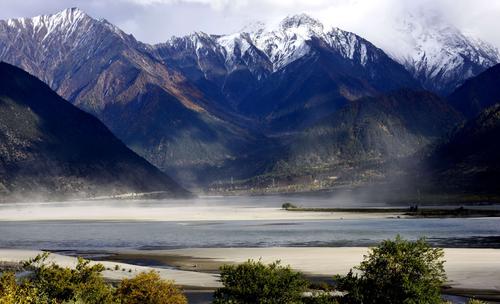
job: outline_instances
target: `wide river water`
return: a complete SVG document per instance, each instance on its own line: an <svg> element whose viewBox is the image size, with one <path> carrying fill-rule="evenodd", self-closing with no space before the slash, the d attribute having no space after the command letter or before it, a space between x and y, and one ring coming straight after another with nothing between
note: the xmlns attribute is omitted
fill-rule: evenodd
<svg viewBox="0 0 500 304"><path fill-rule="evenodd" d="M446 247L475 247L500 248L500 220L492 218L484 219L382 219L311 221L294 221L278 220L274 221L172 222L72 221L39 221L17 222L0 222L0 248L22 248L56 250L77 250L152 249L187 248L196 247L260 247L283 246L365 246L375 244L384 239L393 238L398 234L409 239L427 237L433 244Z"/></svg>
<svg viewBox="0 0 500 304"><path fill-rule="evenodd" d="M292 220L174 221L114 220L50 220L51 213L57 213L53 218L58 218L65 214L92 211L94 215L103 212L117 212L126 209L138 214L156 208L165 207L167 211L188 206L195 208L211 208L233 206L237 208L278 208L285 200L299 205L313 207L353 207L352 201L348 203L323 197L312 198L296 197L253 197L249 198L237 197L214 197L185 201L105 201L50 203L0 204L0 218L6 214L36 215L44 213L44 220L21 221L4 219L0 220L0 248L22 248L56 250L94 251L124 249L158 249L204 247L259 247L282 246L365 246L375 244L384 239L393 238L398 234L409 239L425 237L435 245L446 247L471 247L500 248L500 218L465 219L461 218L439 219L405 219L401 218L316 220Z"/></svg>

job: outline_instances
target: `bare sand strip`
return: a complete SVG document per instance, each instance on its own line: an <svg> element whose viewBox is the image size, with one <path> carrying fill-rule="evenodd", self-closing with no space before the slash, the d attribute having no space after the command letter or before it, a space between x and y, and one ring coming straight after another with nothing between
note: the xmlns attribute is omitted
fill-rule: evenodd
<svg viewBox="0 0 500 304"><path fill-rule="evenodd" d="M133 276L142 271L157 270L163 278L173 280L178 284L187 287L215 288L220 286L217 275L205 272L215 269L220 265L226 263L240 263L250 259L259 260L268 263L279 260L284 264L312 276L325 276L330 277L335 274L345 274L353 267L359 264L363 257L367 252L367 248L352 248L348 247L334 248L313 247L303 248L212 248L144 251L140 250L121 251L118 255L124 257L123 261L127 261L127 257L160 260L166 264L190 270L179 270L137 266L120 262L100 262L107 268L114 269L115 265L119 265L120 271L106 270L103 275L108 279L115 280ZM445 267L450 286L457 289L478 290L490 290L500 293L500 249L445 249ZM2 249L0 255L0 262L19 262L35 256L41 251ZM74 266L77 259L52 253L51 259L62 266Z"/></svg>
<svg viewBox="0 0 500 304"><path fill-rule="evenodd" d="M196 269L191 267L196 266L197 270L210 269L224 263L240 263L249 259L260 260L267 263L279 260L285 265L289 265L293 268L312 276L326 276L330 277L335 274L345 274L353 267L359 264L367 252L367 248L348 247L334 248L313 247L301 248L212 248L190 249L145 251L135 251L123 252L123 254L138 254L145 257L150 256L163 257L165 262L186 269ZM500 292L500 249L445 249L445 269L448 276L448 283L452 288L493 290Z"/></svg>
<svg viewBox="0 0 500 304"><path fill-rule="evenodd" d="M317 212L297 211L291 212L278 208L263 207L213 206L198 206L180 207L160 206L156 207L150 206L146 208L135 206L123 206L119 207L103 206L92 208L82 205L76 206L33 204L24 206L2 207L0 214L0 221L43 221L66 220L101 221L215 221L273 220L319 220L364 219L395 218L403 215L396 213L369 213L347 212Z"/></svg>
<svg viewBox="0 0 500 304"><path fill-rule="evenodd" d="M130 278L141 272L145 272L153 270L158 271L162 278L170 280L174 280L176 284L186 287L207 288L216 288L220 286L217 275L209 273L186 271L171 269L158 268L138 266L125 263L121 263L104 261L97 262L104 265L107 269L103 274L106 279L111 280L120 280L124 278ZM18 263L33 258L42 252L41 251L31 250L0 249L0 262L9 263ZM77 260L75 257L64 256L57 254L50 254L48 262L54 262L59 265L65 267L75 267ZM114 270L117 265L119 270Z"/></svg>

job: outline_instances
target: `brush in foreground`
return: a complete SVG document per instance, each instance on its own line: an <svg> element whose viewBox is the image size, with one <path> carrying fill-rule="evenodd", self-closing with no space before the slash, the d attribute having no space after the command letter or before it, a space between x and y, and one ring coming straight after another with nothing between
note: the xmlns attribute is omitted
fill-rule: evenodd
<svg viewBox="0 0 500 304"><path fill-rule="evenodd" d="M48 254L44 254L24 263L24 269L29 271L29 275L18 279L13 272L5 272L0 279L0 304L68 304L72 303L91 304L159 304L165 303L172 304L187 304L187 301L181 290L176 287L171 281L162 280L156 272L142 273L131 279L126 279L120 282L116 288L104 280L102 273L105 269L103 265L99 264L91 265L89 261L79 258L77 265L74 269L59 266L53 263L47 265Z"/></svg>
<svg viewBox="0 0 500 304"><path fill-rule="evenodd" d="M412 304L424 303L431 304L443 303L441 296L441 288L446 279L443 256L443 249L433 248L423 239L413 242L404 240L399 236L394 240L385 240L377 247L373 248L360 265L355 269L360 273L356 274L351 270L346 276L339 276L335 278L339 289L347 291L346 295L342 302L349 303L378 304L376 303L397 304L403 303Z"/></svg>

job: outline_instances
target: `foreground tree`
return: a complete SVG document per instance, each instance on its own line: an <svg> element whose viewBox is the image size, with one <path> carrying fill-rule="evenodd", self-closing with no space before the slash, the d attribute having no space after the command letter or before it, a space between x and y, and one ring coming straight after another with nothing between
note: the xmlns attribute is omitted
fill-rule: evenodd
<svg viewBox="0 0 500 304"><path fill-rule="evenodd" d="M38 290L31 284L27 281L21 284L18 284L14 273L12 272L4 272L0 278L0 304L44 304L49 303L48 299L44 296L40 294Z"/></svg>
<svg viewBox="0 0 500 304"><path fill-rule="evenodd" d="M214 295L214 303L219 304L225 303L252 304L285 304L302 303L302 293L307 290L308 283L301 273L293 271L289 266L285 267L280 265L279 261L268 265L250 260L245 263L238 265L225 265L221 267L221 281L224 286L216 291Z"/></svg>
<svg viewBox="0 0 500 304"><path fill-rule="evenodd" d="M162 280L157 272L142 273L131 279L124 279L116 289L104 280L102 274L104 267L100 264L92 264L87 260L79 259L75 268L62 267L54 263L47 263L48 254L44 254L24 263L24 269L31 271L30 275L22 279L16 279L14 272L4 272L0 278L0 304L107 304L187 304L187 301L181 290L176 287L173 282Z"/></svg>
<svg viewBox="0 0 500 304"><path fill-rule="evenodd" d="M75 268L62 267L54 263L45 263L49 255L46 253L24 263L24 267L32 272L31 276L22 282L21 286L31 286L36 290L39 299L48 299L50 303L57 303L74 302L90 304L108 304L117 303L114 299L112 287L104 281L102 274L104 267L100 264L91 265L90 261L79 258Z"/></svg>
<svg viewBox="0 0 500 304"><path fill-rule="evenodd" d="M164 280L162 280L157 272L152 271L147 273L142 273L131 279L125 279L121 282L116 291L116 294L120 303L133 304L187 304L187 300L181 290L175 286L173 282Z"/></svg>
<svg viewBox="0 0 500 304"><path fill-rule="evenodd" d="M380 303L389 304L427 304L442 303L441 294L441 288L446 279L444 268L443 250L433 248L423 239L413 242L404 240L399 236L394 240L383 241L378 247L372 249L357 269L360 274L355 274L352 270L347 276L334 278L338 284L338 289L348 291L342 302L351 303L376 304Z"/></svg>

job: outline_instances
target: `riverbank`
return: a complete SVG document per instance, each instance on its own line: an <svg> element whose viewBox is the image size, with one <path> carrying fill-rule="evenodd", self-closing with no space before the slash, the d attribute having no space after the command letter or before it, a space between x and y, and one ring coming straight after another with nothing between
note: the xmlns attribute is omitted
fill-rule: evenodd
<svg viewBox="0 0 500 304"><path fill-rule="evenodd" d="M209 248L141 251L142 250L122 251L107 258L119 261L132 261L151 262L161 265L173 267L186 271L209 273L216 273L219 267L224 264L232 264L245 262L249 259L260 260L268 264L279 259L284 265L289 265L314 280L330 280L334 274L345 274L351 269L362 261L364 255L368 252L368 248L356 247L324 248L316 247L299 248L292 247L286 248ZM500 301L500 249L467 249L445 248L445 268L448 278L444 293L469 297L477 297L485 300Z"/></svg>
<svg viewBox="0 0 500 304"><path fill-rule="evenodd" d="M479 205L459 207L453 206L407 206L393 207L385 205L377 206L356 206L346 207L347 202L324 199L314 199L298 198L286 200L282 197L274 197L269 202L269 198L227 197L222 198L212 197L206 197L193 200L120 200L98 201L44 202L20 203L10 203L0 204L0 221L88 221L161 221L165 222L194 221L230 221L285 220L295 221L306 220L335 220L346 219L351 220L397 218L438 218L461 217L500 217L500 205ZM280 208L283 206L291 206L288 208Z"/></svg>
<svg viewBox="0 0 500 304"><path fill-rule="evenodd" d="M68 221L72 220L79 221L161 221L165 222L182 221L241 221L264 220L328 220L351 219L374 219L403 217L403 213L382 211L366 213L362 212L341 212L319 211L315 212L301 211L289 212L281 208L236 206L170 206L165 204L156 206L151 204L144 207L139 204L108 206L104 205L94 208L90 205L52 204L28 204L24 205L1 206L0 221Z"/></svg>
<svg viewBox="0 0 500 304"><path fill-rule="evenodd" d="M163 250L137 250L123 251L116 253L113 259L125 260L137 258L152 259L180 269L202 272L215 272L221 264L232 263L240 263L250 259L261 260L267 263L279 260L284 264L312 276L319 276L330 277L335 274L345 274L353 267L359 264L369 249L362 247L340 247L336 248L324 247L277 247L273 248L210 248ZM500 249L479 249L445 248L445 265L450 287L469 289L488 289L497 290L500 294Z"/></svg>
<svg viewBox="0 0 500 304"><path fill-rule="evenodd" d="M204 288L213 289L220 286L217 275L201 272L186 271L175 269L169 269L158 267L141 266L123 262L109 261L94 261L93 263L101 263L106 269L103 273L104 278L110 281L117 281L126 278L131 278L139 273L153 270L158 271L162 278L170 280L175 280L176 284L188 288ZM4 249L0 249L0 263L10 268L12 268L22 262L33 258L42 253L42 251L34 250ZM53 262L63 267L75 267L77 261L76 257L62 255L55 253L51 253L48 258L47 263Z"/></svg>
<svg viewBox="0 0 500 304"><path fill-rule="evenodd" d="M422 207L418 207L414 206L409 208L307 208L291 206L287 206L284 204L283 210L294 212L320 212L343 213L376 214L381 214L385 213L416 218L470 218L493 217L500 217L500 210L496 209L470 208L460 207L456 208Z"/></svg>
<svg viewBox="0 0 500 304"><path fill-rule="evenodd" d="M171 280L188 290L214 290L220 286L217 273L220 266L224 264L231 264L244 262L249 259L259 260L268 263L278 260L285 265L289 265L314 280L329 280L335 274L345 274L362 260L368 249L361 247L345 247L335 248L313 247L276 247L272 248L202 248L167 250L125 250L105 253L98 262L103 264L107 268L103 275L107 280L119 280L127 277L131 277L143 271L155 270L159 272L162 278ZM488 300L500 301L500 249L464 249L446 248L445 253L445 268L448 278L447 287L443 292L465 296L475 296ZM7 265L21 262L37 255L41 251L26 250L0 249L0 263ZM62 266L71 267L75 265L77 258L56 254L50 254L50 260ZM138 266L143 265L155 265L153 266Z"/></svg>

